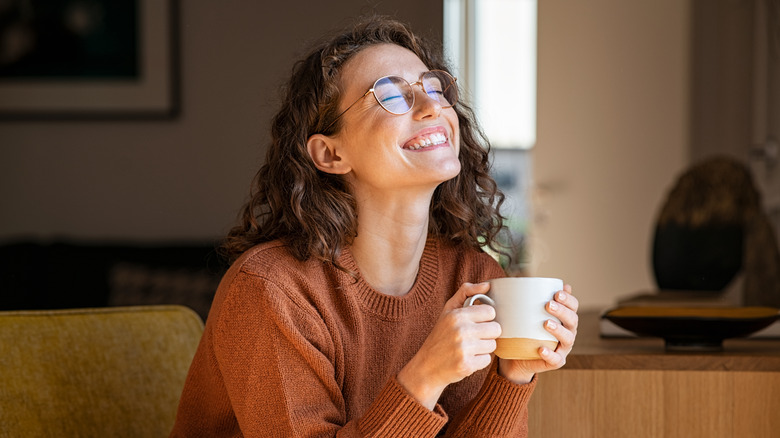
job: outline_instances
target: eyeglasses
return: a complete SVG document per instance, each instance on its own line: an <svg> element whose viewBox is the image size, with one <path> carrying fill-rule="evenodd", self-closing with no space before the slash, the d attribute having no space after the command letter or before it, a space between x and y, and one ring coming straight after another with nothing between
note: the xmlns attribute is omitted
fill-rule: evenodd
<svg viewBox="0 0 780 438"><path fill-rule="evenodd" d="M458 99L458 89L455 83L457 79L446 72L441 70L432 70L422 74L417 82L411 83L399 76L387 76L377 79L371 88L336 117L323 131L324 133L351 108L371 92L382 108L391 114L400 115L407 113L413 108L415 101L414 85L420 85L428 97L440 103L443 108L449 108L455 105Z"/></svg>

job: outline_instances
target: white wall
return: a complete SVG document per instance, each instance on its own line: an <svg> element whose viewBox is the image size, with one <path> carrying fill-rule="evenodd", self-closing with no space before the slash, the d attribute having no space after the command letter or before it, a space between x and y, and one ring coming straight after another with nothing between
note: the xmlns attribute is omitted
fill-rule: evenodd
<svg viewBox="0 0 780 438"><path fill-rule="evenodd" d="M181 118L171 121L147 122L128 121L110 122L0 122L0 241L25 236L49 238L171 240L220 238L232 224L248 191L249 183L263 159L268 137L269 123L278 101L279 87L309 42L330 31L341 28L353 18L372 11L396 15L422 34L442 35L442 5L435 1L421 3L409 0L372 4L363 0L342 0L338 2L311 0L289 2L184 0L180 2L180 39L183 105Z"/></svg>
<svg viewBox="0 0 780 438"><path fill-rule="evenodd" d="M532 235L533 275L560 276L572 284L584 307L599 308L613 304L616 298L655 287L650 261L650 251L653 223L661 204L677 175L688 163L689 117L689 1L673 0L539 0L538 118L538 143L534 150L535 208L538 216Z"/></svg>

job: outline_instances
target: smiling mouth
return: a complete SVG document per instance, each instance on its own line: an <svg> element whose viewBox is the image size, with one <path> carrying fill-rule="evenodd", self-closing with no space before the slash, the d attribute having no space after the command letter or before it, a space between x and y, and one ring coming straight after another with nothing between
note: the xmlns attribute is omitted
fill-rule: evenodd
<svg viewBox="0 0 780 438"><path fill-rule="evenodd" d="M432 146L439 145L447 142L447 136L441 133L433 133L431 134L418 137L411 140L404 145L403 149L413 150L417 150L426 148Z"/></svg>

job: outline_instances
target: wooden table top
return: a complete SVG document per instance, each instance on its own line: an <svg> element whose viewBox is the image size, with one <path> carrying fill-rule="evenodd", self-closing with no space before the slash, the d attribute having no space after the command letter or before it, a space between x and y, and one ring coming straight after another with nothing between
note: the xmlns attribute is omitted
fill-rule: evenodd
<svg viewBox="0 0 780 438"><path fill-rule="evenodd" d="M605 338L600 336L600 311L585 311L580 313L579 329L573 350L569 356L564 369L613 370L689 370L712 371L780 371L780 339L728 339L723 342L723 351L667 351L662 338Z"/></svg>

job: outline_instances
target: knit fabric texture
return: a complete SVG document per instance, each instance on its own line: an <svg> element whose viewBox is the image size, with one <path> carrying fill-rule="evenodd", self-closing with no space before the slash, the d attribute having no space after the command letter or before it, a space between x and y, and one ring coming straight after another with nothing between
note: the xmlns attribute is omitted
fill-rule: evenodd
<svg viewBox="0 0 780 438"><path fill-rule="evenodd" d="M220 284L206 324L206 328L185 383L172 436L323 437L497 437L502 436L521 437L527 435L527 405L537 379L526 385L515 384L496 374L497 363L447 387L433 412L420 404L396 381L396 375L420 348L439 317L445 303L464 282L479 282L505 275L499 265L486 254L476 250L464 250L430 237L426 243L417 280L406 296L388 296L373 289L363 279L348 247L343 250L339 263L348 270L358 274L356 278L330 264L314 259L302 262L295 259L281 242L269 242L251 249L232 265Z"/></svg>

